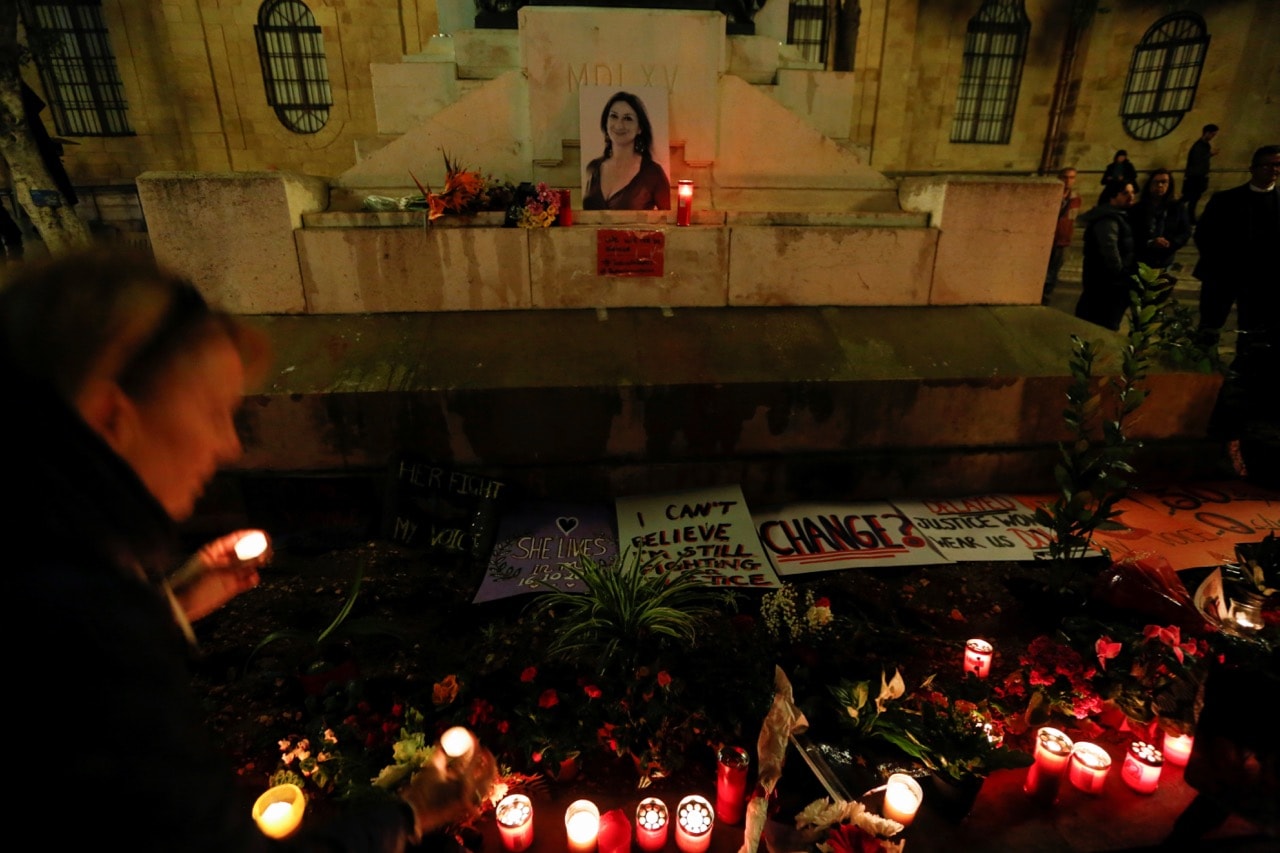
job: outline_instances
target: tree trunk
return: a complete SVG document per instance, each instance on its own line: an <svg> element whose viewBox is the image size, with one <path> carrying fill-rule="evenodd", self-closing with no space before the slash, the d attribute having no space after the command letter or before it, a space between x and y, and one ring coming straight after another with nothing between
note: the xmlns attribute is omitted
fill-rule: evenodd
<svg viewBox="0 0 1280 853"><path fill-rule="evenodd" d="M16 200L28 215L49 252L53 255L71 251L89 244L92 238L85 224L65 201L48 172L30 131L22 104L18 57L16 4L5 4L0 13L0 73L0 155L7 165ZM47 190L61 202L58 206L36 206L31 190Z"/></svg>

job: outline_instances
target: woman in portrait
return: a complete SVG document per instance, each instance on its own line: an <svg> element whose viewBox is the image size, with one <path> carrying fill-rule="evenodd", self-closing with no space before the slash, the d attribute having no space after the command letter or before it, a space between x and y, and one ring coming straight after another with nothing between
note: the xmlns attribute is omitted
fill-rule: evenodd
<svg viewBox="0 0 1280 853"><path fill-rule="evenodd" d="M583 200L583 210L670 210L670 181L662 166L652 158L653 130L643 103L635 94L619 91L606 102L601 115L600 128L604 136L604 155L589 162L586 168L587 184Z"/></svg>

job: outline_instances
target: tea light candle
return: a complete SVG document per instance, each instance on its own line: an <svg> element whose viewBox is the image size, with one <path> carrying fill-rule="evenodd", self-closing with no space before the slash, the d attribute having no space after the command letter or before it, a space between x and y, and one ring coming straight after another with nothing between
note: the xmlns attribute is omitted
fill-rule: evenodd
<svg viewBox="0 0 1280 853"><path fill-rule="evenodd" d="M298 786L291 784L282 784L270 788L257 799L252 809L252 815L261 832L271 838L280 839L287 837L297 828L301 821L305 807L305 796Z"/></svg>
<svg viewBox="0 0 1280 853"><path fill-rule="evenodd" d="M636 813L636 836L639 847L648 853L659 850L665 845L668 836L669 816L664 802L660 798L648 797L639 803Z"/></svg>
<svg viewBox="0 0 1280 853"><path fill-rule="evenodd" d="M495 815L503 847L512 853L519 853L529 848L533 840L533 812L530 798L520 794L511 794L500 800L495 809Z"/></svg>
<svg viewBox="0 0 1280 853"><path fill-rule="evenodd" d="M886 784L883 807L883 816L897 822L905 828L911 824L922 801L923 795L921 787L915 779L906 774L895 773L889 776Z"/></svg>
<svg viewBox="0 0 1280 853"><path fill-rule="evenodd" d="M701 796L691 795L681 800L677 809L676 832L677 846L682 853L705 853L709 848L714 820L714 812L709 802Z"/></svg>
<svg viewBox="0 0 1280 853"><path fill-rule="evenodd" d="M456 726L448 729L440 735L440 747L449 759L465 758L475 747L475 738L465 727Z"/></svg>
<svg viewBox="0 0 1280 853"><path fill-rule="evenodd" d="M678 180L677 187L678 202L677 213L677 226L689 226L691 219L691 212L694 189L693 180Z"/></svg>
<svg viewBox="0 0 1280 853"><path fill-rule="evenodd" d="M1188 734L1175 735L1165 732L1163 738L1161 750L1166 763L1172 766L1185 767L1189 759L1193 746L1193 736Z"/></svg>
<svg viewBox="0 0 1280 853"><path fill-rule="evenodd" d="M598 807L590 800L580 799L570 804L565 813L565 819L568 848L572 853L591 853L596 849L599 830L600 817Z"/></svg>
<svg viewBox="0 0 1280 853"><path fill-rule="evenodd" d="M262 555L267 550L268 541L264 532L255 530L247 533L235 542L234 549L237 559L243 562L252 560Z"/></svg>
<svg viewBox="0 0 1280 853"><path fill-rule="evenodd" d="M1142 794L1152 794L1156 790L1164 761L1162 753L1152 745L1141 741L1136 741L1131 744L1122 766L1121 776L1134 792Z"/></svg>
<svg viewBox="0 0 1280 853"><path fill-rule="evenodd" d="M963 667L965 672L974 674L977 678L985 679L989 674L993 656L993 645L985 640L974 638L966 642Z"/></svg>
<svg viewBox="0 0 1280 853"><path fill-rule="evenodd" d="M1066 770L1074 744L1069 736L1055 728L1042 726L1037 733L1033 764L1029 769L1024 785L1024 791L1041 804L1051 804L1056 800L1062 776Z"/></svg>
<svg viewBox="0 0 1280 853"><path fill-rule="evenodd" d="M1110 755L1103 748L1091 743L1081 742L1073 746L1068 772L1068 777L1073 786L1084 792L1092 794L1100 793L1107 777L1112 763Z"/></svg>
<svg viewBox="0 0 1280 853"><path fill-rule="evenodd" d="M734 746L725 746L718 753L716 813L722 821L729 824L735 824L742 820L745 810L745 798L747 775L750 759L745 749Z"/></svg>

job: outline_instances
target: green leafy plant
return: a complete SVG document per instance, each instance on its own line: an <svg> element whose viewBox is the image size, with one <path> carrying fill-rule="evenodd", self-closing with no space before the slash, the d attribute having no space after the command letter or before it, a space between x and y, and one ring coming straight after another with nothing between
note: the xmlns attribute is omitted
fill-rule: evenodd
<svg viewBox="0 0 1280 853"><path fill-rule="evenodd" d="M717 614L721 595L690 574L645 572L638 558L623 554L616 562L600 563L584 556L574 570L586 592L566 592L544 584L545 590L530 604L530 614L550 621L552 639L546 651L549 657L572 663L592 665L597 672L604 672L612 666L631 671L650 658L665 644L692 647L706 622Z"/></svg>

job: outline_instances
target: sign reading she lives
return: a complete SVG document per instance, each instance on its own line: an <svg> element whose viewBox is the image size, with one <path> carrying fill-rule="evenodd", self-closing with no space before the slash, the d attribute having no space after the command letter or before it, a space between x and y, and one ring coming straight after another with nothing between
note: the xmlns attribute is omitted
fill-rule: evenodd
<svg viewBox="0 0 1280 853"><path fill-rule="evenodd" d="M515 507L500 519L486 574L472 603L480 603L543 590L549 586L564 591L580 591L584 588L574 571L584 557L600 564L615 561L618 551L612 508L608 505L528 502Z"/></svg>
<svg viewBox="0 0 1280 853"><path fill-rule="evenodd" d="M759 540L740 486L734 485L681 492L620 498L616 501L619 541L623 549L639 556L642 571L662 573L676 571L696 574L708 586L778 588L781 584Z"/></svg>
<svg viewBox="0 0 1280 853"><path fill-rule="evenodd" d="M776 511L752 513L758 535L779 575L783 576L822 571L884 565L924 565L950 562L930 547L926 539L917 533L910 518L888 503L826 504L793 504Z"/></svg>
<svg viewBox="0 0 1280 853"><path fill-rule="evenodd" d="M382 535L397 543L431 552L476 561L487 559L497 524L500 503L506 496L506 484L486 477L449 468L409 456L401 456L390 463Z"/></svg>
<svg viewBox="0 0 1280 853"><path fill-rule="evenodd" d="M1116 504L1118 529L1108 529L1094 533L1095 546L1105 547L1116 560L1135 554L1156 553L1165 556L1177 571L1213 566L1235 560L1236 544L1259 541L1274 531L1280 536L1280 492L1244 483L1225 482L1182 485L1156 489L1133 490Z"/></svg>
<svg viewBox="0 0 1280 853"><path fill-rule="evenodd" d="M953 561L1010 560L1028 560L1047 554L1052 535L1035 520L1033 508L1014 496L995 494L960 498L913 501L894 501L893 505L912 522L915 533L926 538L939 553Z"/></svg>
<svg viewBox="0 0 1280 853"><path fill-rule="evenodd" d="M603 229L597 231L597 276L660 277L664 275L665 234L661 231L639 231Z"/></svg>

